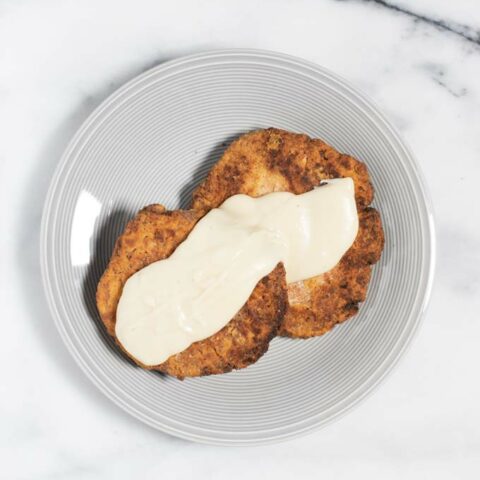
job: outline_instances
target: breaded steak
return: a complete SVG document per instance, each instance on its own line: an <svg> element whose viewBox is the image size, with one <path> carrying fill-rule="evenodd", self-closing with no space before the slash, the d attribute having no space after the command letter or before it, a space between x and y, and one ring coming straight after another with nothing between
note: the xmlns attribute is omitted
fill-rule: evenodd
<svg viewBox="0 0 480 480"><path fill-rule="evenodd" d="M267 351L270 340L276 335L286 308L287 294L284 266L280 263L270 274L260 280L246 303L233 319L221 330L207 339L194 343L184 351L170 357L162 364L152 367L148 367L137 362L142 367L161 371L176 377L180 378L222 373L245 367L255 362ZM129 222L124 232L117 241L111 259L98 285L97 292L97 306L102 320L109 334L115 337L116 309L125 283L130 276L151 263L168 257L188 235L203 214L199 211L167 211L162 205L151 205L140 211L134 219Z"/></svg>
<svg viewBox="0 0 480 480"><path fill-rule="evenodd" d="M384 237L379 213L368 205L373 201L373 190L365 164L348 155L341 154L323 141L302 135L271 128L245 134L233 142L194 193L192 208L205 211L218 206L230 196L241 193L255 197L277 191L287 191L297 194L307 192L320 184L322 180L343 177L352 177L355 185L355 196L359 218L359 232L354 243L336 267L320 276L288 285L288 307L279 334L287 336L305 338L320 335L328 331L336 324L349 318L357 313L359 302L364 301L371 274L371 266L379 260L384 245Z"/></svg>

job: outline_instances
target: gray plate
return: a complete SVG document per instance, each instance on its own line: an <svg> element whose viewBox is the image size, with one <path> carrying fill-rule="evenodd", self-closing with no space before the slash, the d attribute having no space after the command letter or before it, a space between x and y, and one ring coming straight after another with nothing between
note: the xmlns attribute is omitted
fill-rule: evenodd
<svg viewBox="0 0 480 480"><path fill-rule="evenodd" d="M374 105L342 79L316 65L289 56L253 50L212 51L162 64L129 82L98 107L71 141L52 180L43 215L41 257L45 290L53 316L64 341L81 368L106 395L126 411L155 428L186 439L215 444L242 445L279 441L314 430L337 418L361 400L390 371L410 341L424 311L432 283L434 259L434 240L432 214L417 166L408 148ZM375 206L381 211L387 242L381 261L376 265L367 300L357 317L320 338L305 340L274 339L267 354L258 363L242 371L216 376L180 381L137 368L122 357L100 325L94 302L96 285L111 252L115 240L130 217L145 204L161 203L170 208L187 207L192 189L199 183L233 138L248 130L273 126L318 137L366 162L376 191Z"/></svg>

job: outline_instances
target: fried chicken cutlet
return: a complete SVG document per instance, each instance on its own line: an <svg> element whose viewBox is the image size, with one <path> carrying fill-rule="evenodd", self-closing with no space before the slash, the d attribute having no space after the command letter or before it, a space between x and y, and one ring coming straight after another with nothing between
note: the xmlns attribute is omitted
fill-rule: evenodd
<svg viewBox="0 0 480 480"><path fill-rule="evenodd" d="M246 303L230 322L217 333L203 340L193 343L187 349L170 357L162 364L152 367L143 365L134 359L141 367L157 370L179 378L216 374L246 367L255 362L267 351L270 340L276 335L286 308L287 294L284 266L279 264L272 272L259 281ZM124 232L117 241L111 259L98 285L96 299L100 316L109 334L115 337L116 309L125 283L130 276L151 263L167 258L188 235L204 212L191 210L187 211L167 211L162 205L151 205L140 211L134 219L129 222Z"/></svg>
<svg viewBox="0 0 480 480"><path fill-rule="evenodd" d="M333 269L321 275L288 285L288 307L279 331L280 335L298 338L306 338L324 334L338 324L358 313L359 303L365 300L371 273L371 266L379 260L384 245L384 236L380 216L377 210L369 206L373 199L373 190L365 164L348 155L342 154L321 140L310 138L306 135L271 128L244 134L232 143L199 187L194 191L192 208L205 212L220 205L230 196L241 193L256 197L275 191L285 191L300 194L319 186L323 180L342 177L351 177L355 185L355 197L359 219L359 230L355 242Z"/></svg>

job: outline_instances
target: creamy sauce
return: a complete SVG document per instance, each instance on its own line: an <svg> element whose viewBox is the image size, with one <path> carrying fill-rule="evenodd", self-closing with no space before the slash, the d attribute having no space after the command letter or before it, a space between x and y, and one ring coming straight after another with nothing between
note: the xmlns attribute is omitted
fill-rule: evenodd
<svg viewBox="0 0 480 480"><path fill-rule="evenodd" d="M185 241L181 243L170 257L147 266L129 278L124 287L117 309L116 336L126 350L139 361L148 366L160 364L172 355L183 351L193 343L211 336L223 328L245 304L259 280L271 272L280 261L284 263L288 282L294 282L322 274L335 266L354 241L358 231L358 219L354 195L354 184L350 178L332 180L309 192L299 195L283 192L271 193L258 198L241 195L232 196L218 208L212 210L198 222Z"/></svg>

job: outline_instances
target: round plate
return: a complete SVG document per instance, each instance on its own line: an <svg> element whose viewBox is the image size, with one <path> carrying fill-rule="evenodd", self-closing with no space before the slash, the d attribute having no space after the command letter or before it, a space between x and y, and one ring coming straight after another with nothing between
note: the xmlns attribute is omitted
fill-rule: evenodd
<svg viewBox="0 0 480 480"><path fill-rule="evenodd" d="M71 353L89 378L115 403L145 423L176 436L207 443L238 445L275 442L314 430L338 417L364 397L392 368L411 339L425 309L432 281L434 258L434 242L432 214L416 164L408 148L374 105L346 82L323 68L290 56L254 50L230 50L205 53L167 62L139 76L112 95L92 114L72 140L54 175L44 210L42 229L41 262L46 293L56 324ZM232 140L246 131L272 126L317 137L367 163L376 192L374 204L381 212L387 242L380 262L375 266L367 300L361 307L359 315L320 338L306 340L274 339L267 354L251 367L237 372L182 381L135 367L122 356L100 324L95 304L95 287L105 267L115 241L130 217L146 204L161 203L171 209L188 206L193 188L199 183Z"/></svg>

